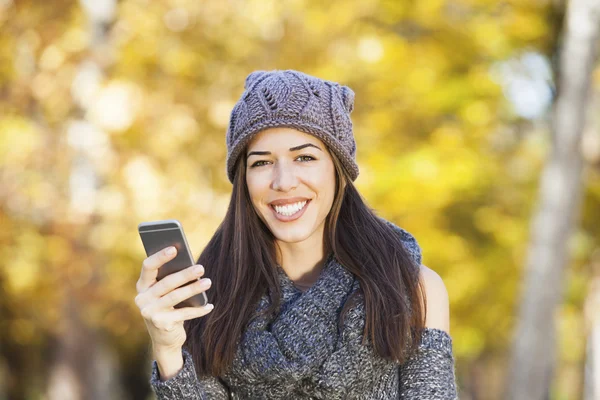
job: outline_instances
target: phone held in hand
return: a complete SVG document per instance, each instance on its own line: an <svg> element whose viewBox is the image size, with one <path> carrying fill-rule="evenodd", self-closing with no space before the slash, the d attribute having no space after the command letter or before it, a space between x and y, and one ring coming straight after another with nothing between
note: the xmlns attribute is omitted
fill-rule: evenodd
<svg viewBox="0 0 600 400"><path fill-rule="evenodd" d="M155 221L143 222L138 225L138 231L148 257L168 247L173 246L177 249L177 253L176 257L163 265L158 269L157 280L158 281L171 274L187 268L195 264L193 257L188 245L181 223L177 220L173 219ZM207 295L203 292L195 295L177 304L174 308L193 307L203 306L208 303ZM196 282L193 280L181 286L183 287Z"/></svg>

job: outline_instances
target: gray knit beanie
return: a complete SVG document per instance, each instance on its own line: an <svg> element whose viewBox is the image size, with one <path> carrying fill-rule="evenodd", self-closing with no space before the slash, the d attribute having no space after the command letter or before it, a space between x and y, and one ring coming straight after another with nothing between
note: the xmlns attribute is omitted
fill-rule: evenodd
<svg viewBox="0 0 600 400"><path fill-rule="evenodd" d="M356 146L353 134L353 127L350 115L354 107L354 90L335 82L325 80L294 70L279 70L265 71L259 70L251 73L246 77L244 92L232 110L226 138L228 152L227 157L227 173L229 180L233 183L236 162L245 146L254 135L264 129L274 127L290 127L313 135L325 143L328 147L341 161L353 181L357 178L359 171L356 161Z"/></svg>

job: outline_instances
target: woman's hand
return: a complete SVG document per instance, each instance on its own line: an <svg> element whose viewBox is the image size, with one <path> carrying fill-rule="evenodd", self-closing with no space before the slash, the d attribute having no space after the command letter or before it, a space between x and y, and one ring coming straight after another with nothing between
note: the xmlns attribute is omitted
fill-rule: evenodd
<svg viewBox="0 0 600 400"><path fill-rule="evenodd" d="M204 268L200 265L193 265L176 273L171 274L158 281L156 280L159 268L176 256L176 248L170 247L175 250L170 256L167 252L170 248L164 249L145 259L142 264L141 274L136 286L138 294L135 298L135 302L140 311L152 340L154 351L175 350L180 350L186 339L186 334L183 323L186 320L197 318L208 314L213 308L211 303L201 307L188 307L175 309L174 306L184 300L208 289L211 283L209 278L205 278L181 288L181 286L191 281L196 280L204 274Z"/></svg>

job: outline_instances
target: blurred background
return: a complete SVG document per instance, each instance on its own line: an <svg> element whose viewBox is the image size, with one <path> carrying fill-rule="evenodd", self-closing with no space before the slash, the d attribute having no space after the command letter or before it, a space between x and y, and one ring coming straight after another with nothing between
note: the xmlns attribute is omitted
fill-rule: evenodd
<svg viewBox="0 0 600 400"><path fill-rule="evenodd" d="M440 274L450 294L451 332L461 399L600 399L600 74L596 59L598 0L394 0L70 0L0 0L0 399L154 399L148 383L152 356L148 333L134 301L136 284L145 254L137 229L139 222L172 218L181 221L196 259L225 214L232 187L225 175L225 138L230 112L243 91L244 79L253 70L294 69L350 86L356 93L353 120L361 172L355 184L376 212L414 234L423 249L423 263ZM528 383L518 389L519 376Z"/></svg>

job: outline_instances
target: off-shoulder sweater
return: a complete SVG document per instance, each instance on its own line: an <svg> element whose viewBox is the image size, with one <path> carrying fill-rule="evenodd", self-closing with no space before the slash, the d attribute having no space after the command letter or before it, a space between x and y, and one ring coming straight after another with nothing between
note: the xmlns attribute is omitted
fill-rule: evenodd
<svg viewBox="0 0 600 400"><path fill-rule="evenodd" d="M355 290L360 284L333 259L314 285L305 292L300 291L280 269L285 311L272 323L265 323L262 330L248 329L248 342L259 347L261 363L244 360L251 352L238 349L239 371L222 377L198 376L190 354L186 348L182 348L183 367L176 375L165 381L161 381L156 360L152 361L150 384L158 400L190 399L194 400L209 399L363 399L458 400L451 336L445 331L426 327L423 331L418 351L402 364L381 360L372 350L359 344L360 335L340 333L338 337L335 323L328 323L334 320L342 304L331 305L332 313L323 312L324 305L333 304L328 301L342 285L334 283L345 279ZM406 231L393 225L400 234L405 246L420 266L421 256L417 241ZM357 321L356 330L364 326L364 310L359 307L348 313L350 321ZM281 369L282 380L271 379L271 375L278 375L279 371L274 366ZM296 370L299 360L310 367ZM290 388L286 387L285 381L290 381ZM238 346L243 346L244 340Z"/></svg>

